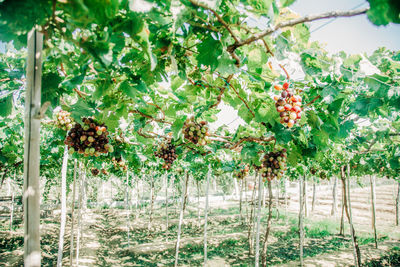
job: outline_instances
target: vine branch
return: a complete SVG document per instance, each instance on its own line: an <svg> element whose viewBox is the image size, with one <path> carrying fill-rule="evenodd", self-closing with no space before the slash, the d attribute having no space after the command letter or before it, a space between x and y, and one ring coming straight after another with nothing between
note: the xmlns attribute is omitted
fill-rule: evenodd
<svg viewBox="0 0 400 267"><path fill-rule="evenodd" d="M234 52L238 48L242 46L247 45L264 37L273 33L279 29L294 26L302 23L309 22L324 19L332 18L345 17L350 17L359 15L364 14L369 10L369 7L361 9L346 11L333 11L320 14L310 15L294 19L287 21L281 22L273 26L266 30L253 35L250 37L244 40L237 41L233 44L228 47L228 51Z"/></svg>
<svg viewBox="0 0 400 267"><path fill-rule="evenodd" d="M229 26L217 12L213 9L203 4L199 3L198 2L193 0L189 0L189 2L195 6L200 7L206 10L208 10L214 14L214 15L217 19L227 30L230 34L234 40L235 42L235 43L240 41L236 35L234 34L232 30Z"/></svg>
<svg viewBox="0 0 400 267"><path fill-rule="evenodd" d="M255 117L255 113L251 110L247 102L240 96L238 92L231 84L231 83L228 82L229 85L234 91L238 97L245 105L249 111L252 115L254 117Z"/></svg>
<svg viewBox="0 0 400 267"><path fill-rule="evenodd" d="M140 111L136 109L134 110L130 110L129 113L138 114L146 118L156 122L168 124L172 125L173 124L167 121L164 120L166 119L161 119L155 118Z"/></svg>
<svg viewBox="0 0 400 267"><path fill-rule="evenodd" d="M267 43L264 39L263 37L262 39L261 39L267 51L267 53L268 53L273 57L275 57L274 53L271 50ZM288 80L290 80L290 76L287 71L283 65L279 63L280 64L278 64L281 69L285 72L287 79ZM270 66L272 69L271 65Z"/></svg>
<svg viewBox="0 0 400 267"><path fill-rule="evenodd" d="M319 95L317 96L312 100L308 103L305 105L308 106L312 104L317 100L322 97L320 96L322 95Z"/></svg>
<svg viewBox="0 0 400 267"><path fill-rule="evenodd" d="M262 137L258 138L254 137L247 137L241 138L238 142L234 143L232 147L230 147L230 149L234 149L238 147L238 146L244 142L265 142L276 141L276 138L272 136L270 137Z"/></svg>

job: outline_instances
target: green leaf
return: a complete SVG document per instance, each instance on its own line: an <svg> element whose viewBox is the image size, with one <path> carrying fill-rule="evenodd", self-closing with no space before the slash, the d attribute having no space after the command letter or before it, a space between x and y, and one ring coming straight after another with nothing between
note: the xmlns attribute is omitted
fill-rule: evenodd
<svg viewBox="0 0 400 267"><path fill-rule="evenodd" d="M279 118L279 116L278 111L277 113L275 109L274 102L270 99L268 100L267 100L258 107L255 111L255 121L258 122L267 122L271 124L272 125L274 125Z"/></svg>
<svg viewBox="0 0 400 267"><path fill-rule="evenodd" d="M180 134L185 121L187 117L188 116L183 116L181 117L176 119L172 125L171 128L172 134L173 132L173 137L174 139L178 139L179 135Z"/></svg>
<svg viewBox="0 0 400 267"><path fill-rule="evenodd" d="M327 148L329 139L329 134L326 132L322 130L313 129L311 132L313 140L313 141L319 149L325 150Z"/></svg>
<svg viewBox="0 0 400 267"><path fill-rule="evenodd" d="M80 74L82 75L79 75L67 80L64 80L61 85L62 86L66 88L68 90L72 90L82 83L85 77L85 74Z"/></svg>
<svg viewBox="0 0 400 267"><path fill-rule="evenodd" d="M319 116L315 113L316 112L312 110L308 112L307 113L307 120L311 127L316 129L320 129L320 128L323 123L323 122Z"/></svg>
<svg viewBox="0 0 400 267"><path fill-rule="evenodd" d="M59 74L54 72L50 72L42 75L42 79L41 98L41 102L43 103L49 100L51 104L54 108L55 107L59 105L59 100L62 95L63 91L59 86L62 80L62 78L58 75Z"/></svg>
<svg viewBox="0 0 400 267"><path fill-rule="evenodd" d="M300 55L301 59L301 65L305 73L311 76L321 74L322 72L323 67L324 67L321 62L318 58L308 53L303 53Z"/></svg>
<svg viewBox="0 0 400 267"><path fill-rule="evenodd" d="M375 96L382 98L386 98L387 97L389 92L390 86L386 84L390 79L389 77L383 76L378 74L374 74L374 75L366 77L364 80L368 87L374 91L375 91Z"/></svg>
<svg viewBox="0 0 400 267"><path fill-rule="evenodd" d="M291 5L297 0L281 0L280 2L282 7L286 7Z"/></svg>
<svg viewBox="0 0 400 267"><path fill-rule="evenodd" d="M150 32L146 23L145 22L142 29L137 35L140 39L139 38L140 43L146 52L147 55L150 63L150 71L153 71L156 67L157 63L157 59L153 53L152 52L151 48L151 44L149 40L149 36Z"/></svg>
<svg viewBox="0 0 400 267"><path fill-rule="evenodd" d="M132 86L130 84L128 80L124 80L124 81L120 83L119 88L122 92L126 94L128 97L135 98L137 97L137 90Z"/></svg>
<svg viewBox="0 0 400 267"><path fill-rule="evenodd" d="M246 143L243 147L241 151L241 156L242 162L250 164L254 164L259 166L261 162L260 161L260 157L258 153L258 152L262 150L263 148L262 146L256 143Z"/></svg>
<svg viewBox="0 0 400 267"><path fill-rule="evenodd" d="M339 131L337 136L340 138L344 139L347 138L350 133L350 132L354 127L355 125L353 121L351 120L347 120L349 121L346 121L339 126Z"/></svg>
<svg viewBox="0 0 400 267"><path fill-rule="evenodd" d="M111 86L111 81L108 79L101 79L103 80L99 80L96 84L96 89L93 95L92 95L95 100L97 100L104 96L107 92Z"/></svg>
<svg viewBox="0 0 400 267"><path fill-rule="evenodd" d="M222 55L219 59L218 62L218 66L216 70L222 75L229 75L237 72L237 68L235 65L235 61L225 52L224 51Z"/></svg>
<svg viewBox="0 0 400 267"><path fill-rule="evenodd" d="M285 144L289 143L292 139L292 135L290 130L289 130L280 123L276 123L274 127L270 130L273 131L275 134L276 140L278 144Z"/></svg>
<svg viewBox="0 0 400 267"><path fill-rule="evenodd" d="M344 98L339 98L337 99L331 103L330 104L328 107L328 111L332 113L334 114L332 115L337 115L339 113L344 101Z"/></svg>
<svg viewBox="0 0 400 267"><path fill-rule="evenodd" d="M196 58L198 62L198 66L201 67L201 65L209 66L211 67L211 71L213 71L217 68L219 63L218 58L218 57L222 55L223 48L219 40L217 40L213 39L211 35L207 37L206 37L204 41L203 42L199 44L197 48L199 53L197 57Z"/></svg>
<svg viewBox="0 0 400 267"><path fill-rule="evenodd" d="M368 19L374 24L377 25L386 25L390 23L391 22L396 23L400 23L400 5L398 1L396 0L366 0L370 3L370 8L367 12Z"/></svg>
<svg viewBox="0 0 400 267"><path fill-rule="evenodd" d="M171 89L174 91L178 89L182 84L184 84L185 81L178 76L176 76L172 78L171 83Z"/></svg>
<svg viewBox="0 0 400 267"><path fill-rule="evenodd" d="M336 97L339 93L339 91L335 86L331 85L326 85L322 91L322 96L327 104L333 103L332 102Z"/></svg>
<svg viewBox="0 0 400 267"><path fill-rule="evenodd" d="M256 71L257 73L257 69L262 69L263 64L268 61L268 58L266 54L265 49L263 49L259 47L254 47L249 51L247 59L248 61L247 65L249 70L252 71Z"/></svg>
<svg viewBox="0 0 400 267"><path fill-rule="evenodd" d="M96 109L96 105L94 102L86 101L82 99L79 99L75 104L71 106L70 110L71 114L71 116L75 121L80 122L81 122L82 117L89 117L95 115L96 112L95 107Z"/></svg>
<svg viewBox="0 0 400 267"><path fill-rule="evenodd" d="M118 115L114 113L110 113L103 121L107 127L107 130L113 132L114 132L117 127L118 129L119 123L119 119L120 119Z"/></svg>
<svg viewBox="0 0 400 267"><path fill-rule="evenodd" d="M296 147L295 148L291 150L288 154L288 156L287 160L290 165L295 166L297 165L299 161L303 158L302 154L298 151Z"/></svg>
<svg viewBox="0 0 400 267"><path fill-rule="evenodd" d="M11 93L6 96L7 97L2 97L0 100L0 116L5 117L9 116L12 112L13 102L13 94Z"/></svg>
<svg viewBox="0 0 400 267"><path fill-rule="evenodd" d="M238 111L238 116L240 116L246 123L250 123L250 122L253 118L253 116L244 104L242 105L241 106Z"/></svg>

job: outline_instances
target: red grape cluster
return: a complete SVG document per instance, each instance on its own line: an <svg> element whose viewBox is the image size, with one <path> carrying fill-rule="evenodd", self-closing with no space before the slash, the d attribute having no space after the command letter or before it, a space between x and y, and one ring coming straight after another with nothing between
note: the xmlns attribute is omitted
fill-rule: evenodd
<svg viewBox="0 0 400 267"><path fill-rule="evenodd" d="M281 178L284 173L286 169L286 162L287 156L286 149L282 149L281 151L271 152L265 154L262 160L262 167L260 171L263 178L265 179L265 178L269 181L273 180L275 178Z"/></svg>
<svg viewBox="0 0 400 267"><path fill-rule="evenodd" d="M203 146L207 144L207 140L205 137L209 135L208 131L207 122L205 121L200 121L200 123L197 123L194 119L194 117L191 118L185 121L183 128L183 133L185 138L195 144L198 144Z"/></svg>
<svg viewBox="0 0 400 267"><path fill-rule="evenodd" d="M113 163L115 168L118 169L122 169L123 171L127 171L128 168L125 161L120 157L118 158L113 157L112 159L112 163Z"/></svg>
<svg viewBox="0 0 400 267"><path fill-rule="evenodd" d="M97 168L91 168L91 172L93 176L97 176L100 172Z"/></svg>
<svg viewBox="0 0 400 267"><path fill-rule="evenodd" d="M275 106L277 110L280 114L282 124L286 124L289 128L293 127L297 120L301 118L301 114L302 108L301 109L302 101L302 96L296 95L289 90L289 84L285 82L282 87L278 85L275 85L274 88L279 91L282 91L280 96L277 95L273 97L276 102Z"/></svg>
<svg viewBox="0 0 400 267"><path fill-rule="evenodd" d="M317 173L317 169L313 167L310 168L310 172L313 176L314 175Z"/></svg>
<svg viewBox="0 0 400 267"><path fill-rule="evenodd" d="M237 179L241 180L242 179L248 175L249 171L249 167L246 165L245 164L244 168L240 168L240 170L238 170L235 174Z"/></svg>
<svg viewBox="0 0 400 267"><path fill-rule="evenodd" d="M69 151L72 155L75 152L82 154L86 157L89 156L98 156L102 153L114 152L113 146L109 144L107 128L104 124L100 124L91 118L82 118L83 126L77 122L74 126L69 132L64 142L69 147Z"/></svg>
<svg viewBox="0 0 400 267"><path fill-rule="evenodd" d="M161 143L157 151L155 152L154 153L155 156L164 160L163 168L167 170L169 170L176 159L177 158L176 149L175 145L172 143L170 139L169 140L163 143Z"/></svg>
<svg viewBox="0 0 400 267"><path fill-rule="evenodd" d="M70 115L71 115L70 112L64 111L65 110L60 110L54 114L55 118L55 122L56 126L57 127L65 131L69 131L72 128L73 120Z"/></svg>

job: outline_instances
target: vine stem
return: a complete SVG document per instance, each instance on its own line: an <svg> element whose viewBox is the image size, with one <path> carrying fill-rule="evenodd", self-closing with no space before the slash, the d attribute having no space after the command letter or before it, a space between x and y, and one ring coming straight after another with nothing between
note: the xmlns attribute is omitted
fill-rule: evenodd
<svg viewBox="0 0 400 267"><path fill-rule="evenodd" d="M268 239L270 231L271 222L272 216L272 198L273 198L271 181L267 181L268 193L268 198L269 196L268 203L268 215L266 231L265 233L264 240L263 248L262 253L262 266L265 267L267 266L266 259L267 252L268 246ZM286 194L285 197L286 199Z"/></svg>
<svg viewBox="0 0 400 267"><path fill-rule="evenodd" d="M207 264L207 232L208 214L209 196L209 182L211 174L211 166L209 165L208 169L206 185L206 193L205 191L206 196L205 203L204 216L205 220L204 225L204 266L208 265Z"/></svg>
<svg viewBox="0 0 400 267"><path fill-rule="evenodd" d="M263 37L262 39L261 39L267 51L267 53L268 53L273 57L275 57L274 53L271 50L267 43L264 39ZM279 66L284 72L286 74L287 80L290 80L290 76L288 72L282 64L278 64ZM271 65L270 66L272 69Z"/></svg>
<svg viewBox="0 0 400 267"><path fill-rule="evenodd" d="M186 171L186 175L185 173L186 178L184 184L184 186L182 194L181 207L179 221L178 228L177 239L175 249L175 261L174 266L176 267L178 266L179 250L181 234L181 230L183 219L184 212L186 204L186 196L188 184L189 177L189 173Z"/></svg>
<svg viewBox="0 0 400 267"><path fill-rule="evenodd" d="M66 184L66 180L68 164L69 153L68 152L68 147L66 144L64 147L64 151L62 167L61 174L61 219L59 237L59 242L57 258L57 267L61 267L62 265L63 252L64 244L64 239L66 220L66 189L67 185Z"/></svg>
<svg viewBox="0 0 400 267"><path fill-rule="evenodd" d="M70 244L70 256L69 263L70 261L70 266L73 266L73 262L74 242L74 219L75 201L76 189L76 185L77 165L77 161L75 158L74 163L74 172L73 176L72 195L71 215L71 225Z"/></svg>
<svg viewBox="0 0 400 267"><path fill-rule="evenodd" d="M263 192L263 187L261 175L258 173L258 197L257 215L257 219L256 238L256 242L255 261L255 267L257 267L259 266L260 250L260 230L261 210L261 200Z"/></svg>

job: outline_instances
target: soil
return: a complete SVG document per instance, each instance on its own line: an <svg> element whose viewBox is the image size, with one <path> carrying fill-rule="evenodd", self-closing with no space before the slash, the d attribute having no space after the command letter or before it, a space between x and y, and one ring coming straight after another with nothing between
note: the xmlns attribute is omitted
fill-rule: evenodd
<svg viewBox="0 0 400 267"><path fill-rule="evenodd" d="M179 212L171 205L169 209L169 225L166 229L165 207L156 206L153 221L150 226L148 215L144 210L104 209L89 209L83 213L81 242L78 266L172 266L174 261L176 236ZM312 187L310 183L308 190L308 215L306 222L305 266L349 266L354 264L351 243L347 226L345 238L337 235L337 229L324 230L319 222L338 228L340 217L341 184L338 182L337 211L336 216L331 216L332 202L332 186L326 182L317 186L317 197L314 211L311 211ZM248 255L247 225L239 221L238 200L231 196L227 196L225 201L215 196L210 198L210 206L208 232L208 258L207 266L254 266L254 255ZM377 185L377 223L380 240L378 249L372 247L370 198L369 187L354 187L351 191L351 199L356 233L361 236L362 260L381 259L391 248L400 247L400 228L394 225L394 184L389 181L379 181ZM274 214L268 250L268 266L298 266L298 233L296 220L298 209L298 189L294 183L289 189L288 217L277 217L276 206L274 202ZM201 208L201 221L197 216L198 208L196 199L190 199L182 228L182 235L179 259L179 266L201 266L203 262L203 212ZM19 224L14 231L0 231L0 266L21 266L23 262L23 226ZM59 212L54 212L42 220L41 228L42 258L43 266L55 266L57 257L59 222ZM70 221L68 219L65 239L63 265L69 266ZM266 224L266 209L262 209L262 227ZM280 215L284 215L284 205L279 203ZM243 217L246 217L246 208L243 206ZM4 230L8 222L4 222ZM204 203L202 198L200 207Z"/></svg>

